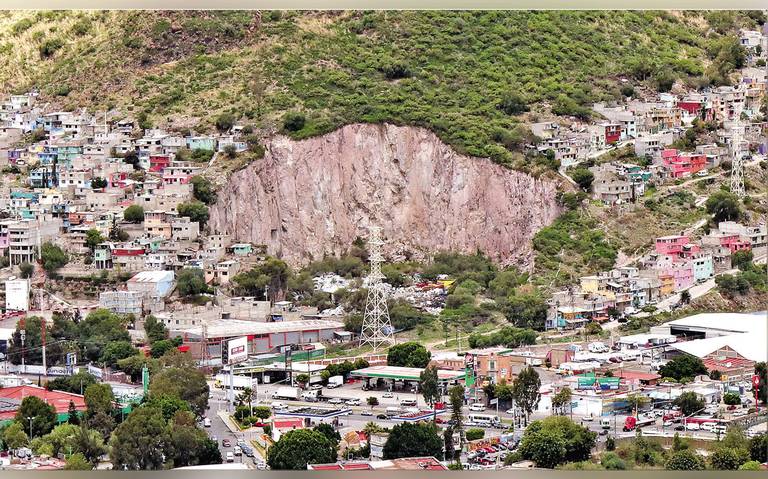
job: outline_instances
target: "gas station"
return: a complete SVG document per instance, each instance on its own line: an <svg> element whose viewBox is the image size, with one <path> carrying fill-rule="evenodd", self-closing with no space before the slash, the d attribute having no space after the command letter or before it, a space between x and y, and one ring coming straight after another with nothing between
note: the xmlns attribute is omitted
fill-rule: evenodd
<svg viewBox="0 0 768 479"><path fill-rule="evenodd" d="M417 368L379 365L351 371L350 376L362 379L364 390L383 390L394 391L399 390L403 392L418 392L418 385L420 380L420 376L426 368ZM465 371L444 370L437 369L438 382L445 392L448 386L455 384L465 379Z"/></svg>

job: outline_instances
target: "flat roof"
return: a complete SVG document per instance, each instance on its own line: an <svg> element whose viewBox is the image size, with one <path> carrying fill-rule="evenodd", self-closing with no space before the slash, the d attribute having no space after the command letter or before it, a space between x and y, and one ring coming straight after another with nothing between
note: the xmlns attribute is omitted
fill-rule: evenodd
<svg viewBox="0 0 768 479"><path fill-rule="evenodd" d="M351 372L352 375L357 376L377 378L384 378L410 380L418 381L424 368L415 368L391 366L387 366L381 365L355 370ZM438 369L437 373L439 380L447 381L460 379L464 379L465 375L465 371L458 371Z"/></svg>
<svg viewBox="0 0 768 479"><path fill-rule="evenodd" d="M290 417L313 418L332 418L348 414L351 410L348 408L331 408L309 407L301 407L297 408L291 409L287 411L277 411L274 413L275 417Z"/></svg>
<svg viewBox="0 0 768 479"><path fill-rule="evenodd" d="M265 322L226 319L228 320L215 320L207 322L207 334L209 338L267 334L278 333L284 333L302 331L310 331L334 329L341 329L345 326L341 322L324 320L308 320ZM193 326L193 327L182 329L174 329L174 331L179 331L191 335L202 336L202 326Z"/></svg>
<svg viewBox="0 0 768 479"><path fill-rule="evenodd" d="M127 281L132 282L151 283L171 280L172 282L174 278L174 273L171 271L143 271L138 273Z"/></svg>
<svg viewBox="0 0 768 479"><path fill-rule="evenodd" d="M662 325L679 328L699 328L717 330L725 332L740 333L751 333L760 335L764 341L768 318L767 313L765 311L753 313L703 313L671 321Z"/></svg>

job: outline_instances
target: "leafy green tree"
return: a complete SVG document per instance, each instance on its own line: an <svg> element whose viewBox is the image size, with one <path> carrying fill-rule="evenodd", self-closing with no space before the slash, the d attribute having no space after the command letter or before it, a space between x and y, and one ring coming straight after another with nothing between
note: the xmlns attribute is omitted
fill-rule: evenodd
<svg viewBox="0 0 768 479"><path fill-rule="evenodd" d="M30 438L46 435L51 431L56 423L56 413L54 407L35 396L28 396L23 399L15 416L15 421L28 428ZM31 424L27 418L32 418Z"/></svg>
<svg viewBox="0 0 768 479"><path fill-rule="evenodd" d="M716 450L709 456L709 460L711 468L717 470L737 470L742 463L747 461L742 460L742 456L736 449L730 448L720 448Z"/></svg>
<svg viewBox="0 0 768 479"><path fill-rule="evenodd" d="M319 432L325 436L331 443L336 450L341 440L341 436L337 430L331 425L327 423L321 423L313 428L313 430Z"/></svg>
<svg viewBox="0 0 768 479"><path fill-rule="evenodd" d="M538 404L540 399L540 392L541 382L538 373L532 367L528 366L521 371L515 379L512 386L514 402L526 412L526 422Z"/></svg>
<svg viewBox="0 0 768 479"><path fill-rule="evenodd" d="M133 411L114 431L110 440L110 458L116 470L159 470L164 468L166 459L171 457L171 440L167 424L160 410L155 408L142 407Z"/></svg>
<svg viewBox="0 0 768 479"><path fill-rule="evenodd" d="M123 216L124 220L130 223L142 223L144 220L144 209L139 205L131 205L123 212Z"/></svg>
<svg viewBox="0 0 768 479"><path fill-rule="evenodd" d="M168 331L164 324L152 315L148 315L144 321L144 330L150 345L156 341L168 339Z"/></svg>
<svg viewBox="0 0 768 479"><path fill-rule="evenodd" d="M498 106L504 112L509 115L518 115L529 110L526 100L520 93L513 91L508 91L503 94Z"/></svg>
<svg viewBox="0 0 768 479"><path fill-rule="evenodd" d="M679 380L685 377L692 378L699 375L706 374L707 370L700 358L690 355L684 355L675 358L660 368L659 373L662 377L670 377Z"/></svg>
<svg viewBox="0 0 768 479"><path fill-rule="evenodd" d="M750 456L752 460L762 463L768 462L768 434L763 433L755 436L750 441L749 448L750 452Z"/></svg>
<svg viewBox="0 0 768 479"><path fill-rule="evenodd" d="M434 408L434 404L439 401L441 397L440 393L438 376L437 372L437 368L434 364L424 369L420 374L419 387L422 393L422 395L426 403Z"/></svg>
<svg viewBox="0 0 768 479"><path fill-rule="evenodd" d="M130 341L130 336L126 327L126 319L105 309L97 309L87 315L85 319L80 321L77 326L77 332L78 336L77 341L84 352L85 357L91 361L99 361L105 347L112 342L123 341Z"/></svg>
<svg viewBox="0 0 768 479"><path fill-rule="evenodd" d="M286 290L288 281L291 274L290 268L284 261L269 256L265 261L248 271L237 275L233 278L236 294L247 296L252 296L263 297L265 293L265 287L269 287L269 293L271 298L277 298Z"/></svg>
<svg viewBox="0 0 768 479"><path fill-rule="evenodd" d="M67 458L64 470L74 470L78 471L93 470L93 465L89 462L86 459L81 453L75 453Z"/></svg>
<svg viewBox="0 0 768 479"><path fill-rule="evenodd" d="M743 214L740 205L739 199L732 193L720 190L710 195L705 204L705 207L708 213L713 215L713 220L717 223L724 221L738 221Z"/></svg>
<svg viewBox="0 0 768 479"><path fill-rule="evenodd" d="M308 464L319 464L335 462L337 455L336 451L332 443L323 433L308 429L300 429L287 432L274 444L267 450L267 463L272 470L306 470Z"/></svg>
<svg viewBox="0 0 768 479"><path fill-rule="evenodd" d="M98 177L94 177L91 182L91 187L94 189L101 189L107 187L108 183L107 182L104 178Z"/></svg>
<svg viewBox="0 0 768 479"><path fill-rule="evenodd" d="M760 463L756 461L748 461L741 465L737 470L756 471L762 470L762 468L761 463Z"/></svg>
<svg viewBox="0 0 768 479"><path fill-rule="evenodd" d="M111 415L114 409L115 396L110 385L103 383L97 383L88 386L84 393L84 399L86 406L87 415L89 418L94 416L99 413L105 413Z"/></svg>
<svg viewBox="0 0 768 479"><path fill-rule="evenodd" d="M68 418L67 420L68 424L74 425L76 426L80 424L80 414L76 407L76 406L71 399L68 406Z"/></svg>
<svg viewBox="0 0 768 479"><path fill-rule="evenodd" d="M20 271L20 277L26 279L31 278L34 273L34 266L28 262L24 262L19 265Z"/></svg>
<svg viewBox="0 0 768 479"><path fill-rule="evenodd" d="M726 392L723 396L723 402L727 405L740 405L741 403L741 398L739 394L734 392Z"/></svg>
<svg viewBox="0 0 768 479"><path fill-rule="evenodd" d="M18 422L14 422L6 428L3 434L3 441L6 446L11 449L14 450L24 446L28 444L29 438L21 424Z"/></svg>
<svg viewBox="0 0 768 479"><path fill-rule="evenodd" d="M677 398L674 400L674 404L680 407L682 413L687 416L701 410L705 407L705 403L703 399L698 396L695 392L689 391L683 393Z"/></svg>
<svg viewBox="0 0 768 479"><path fill-rule="evenodd" d="M198 295L208 291L208 287L205 282L204 273L201 269L195 268L184 268L177 274L177 288L180 295L184 297Z"/></svg>
<svg viewBox="0 0 768 479"><path fill-rule="evenodd" d="M83 424L77 429L72 437L68 438L72 446L72 450L77 452L83 455L87 461L94 465L98 462L99 458L107 452L107 448L104 442L102 434L98 431L90 429L87 424Z"/></svg>
<svg viewBox="0 0 768 479"><path fill-rule="evenodd" d="M185 202L178 205L177 210L180 217L188 217L191 221L200 223L201 227L205 225L209 218L209 212L207 206L202 202L195 200L196 201Z"/></svg>
<svg viewBox="0 0 768 479"><path fill-rule="evenodd" d="M485 434L485 430L480 428L471 428L466 431L465 436L467 441L472 441L484 438Z"/></svg>
<svg viewBox="0 0 768 479"><path fill-rule="evenodd" d="M367 398L366 402L369 406L374 407L378 405L379 405L379 401L377 397L373 396Z"/></svg>
<svg viewBox="0 0 768 479"><path fill-rule="evenodd" d="M97 245L105 241L105 238L101 234L99 230L95 229L91 229L86 232L86 245L92 252Z"/></svg>
<svg viewBox="0 0 768 479"><path fill-rule="evenodd" d="M731 256L731 263L732 267L737 268L743 271L750 269L752 265L753 257L753 252L751 251L742 250L734 252Z"/></svg>
<svg viewBox="0 0 768 479"><path fill-rule="evenodd" d="M565 406L570 407L572 397L572 393L570 388L566 386L556 393L552 398L552 405L553 411L558 410L563 415Z"/></svg>
<svg viewBox="0 0 768 479"><path fill-rule="evenodd" d="M442 454L443 442L434 423L430 422L428 423L403 423L395 425L392 429L383 448L383 453L384 459L391 459L407 457L440 457Z"/></svg>
<svg viewBox="0 0 768 479"><path fill-rule="evenodd" d="M539 431L531 433L526 431L520 444L519 451L524 458L534 461L538 467L547 468L553 468L565 461L566 453L565 439L554 431Z"/></svg>
<svg viewBox="0 0 768 479"><path fill-rule="evenodd" d="M591 171L586 168L581 167L573 170L570 175L571 177L584 191L589 192L592 184L594 180L594 175Z"/></svg>
<svg viewBox="0 0 768 479"><path fill-rule="evenodd" d="M41 257L44 269L49 273L55 273L60 268L64 266L69 260L68 255L58 246L50 242L44 242L41 248Z"/></svg>
<svg viewBox="0 0 768 479"><path fill-rule="evenodd" d="M611 452L605 452L601 457L601 465L607 470L626 470L627 466L625 461L615 453Z"/></svg>
<svg viewBox="0 0 768 479"><path fill-rule="evenodd" d="M77 394L81 394L86 390L88 386L97 382L97 379L91 374L85 371L80 371L70 376L58 377L50 381L46 384L46 389L51 390L57 390Z"/></svg>
<svg viewBox="0 0 768 479"><path fill-rule="evenodd" d="M300 130L304 128L306 122L306 118L303 113L295 112L289 112L284 115L283 120L283 125L284 129L290 132L295 132Z"/></svg>
<svg viewBox="0 0 768 479"><path fill-rule="evenodd" d="M419 368L425 368L429 362L431 355L423 345L416 342L406 342L390 347L387 354L387 364L390 366L412 367Z"/></svg>
<svg viewBox="0 0 768 479"><path fill-rule="evenodd" d="M233 114L225 112L221 114L216 118L215 123L216 129L221 132L225 132L229 130L233 127L235 122L235 118Z"/></svg>
<svg viewBox="0 0 768 479"><path fill-rule="evenodd" d="M169 421L180 411L191 411L189 404L185 401L176 396L170 395L159 394L150 396L148 400L144 403L146 407L153 407L159 409L162 413L164 418Z"/></svg>
<svg viewBox="0 0 768 479"><path fill-rule="evenodd" d="M203 416L208 405L209 387L202 372L193 368L183 368L173 367L164 369L155 374L150 383L149 391L151 395L164 395L175 396L185 401L189 404L192 411L199 417Z"/></svg>
<svg viewBox="0 0 768 479"><path fill-rule="evenodd" d="M137 349L133 347L130 341L118 341L107 344L100 357L100 362L110 367L115 367L118 361L132 356L138 353Z"/></svg>
<svg viewBox="0 0 768 479"><path fill-rule="evenodd" d="M217 198L217 195L213 185L207 178L199 175L196 175L191 178L190 182L193 186L193 195L196 200L208 205L215 203Z"/></svg>
<svg viewBox="0 0 768 479"><path fill-rule="evenodd" d="M501 309L508 321L517 327L538 330L543 330L545 324L547 313L547 306L546 301L542 295L537 291L526 293L518 293L510 296L501 302Z"/></svg>
<svg viewBox="0 0 768 479"><path fill-rule="evenodd" d="M685 450L681 450L673 453L669 460L665 463L665 468L669 470L704 470L706 466L704 458L692 451L687 449Z"/></svg>
<svg viewBox="0 0 768 479"><path fill-rule="evenodd" d="M90 429L103 438L109 438L116 425L115 420L112 414L103 411L99 411L89 417L84 424Z"/></svg>

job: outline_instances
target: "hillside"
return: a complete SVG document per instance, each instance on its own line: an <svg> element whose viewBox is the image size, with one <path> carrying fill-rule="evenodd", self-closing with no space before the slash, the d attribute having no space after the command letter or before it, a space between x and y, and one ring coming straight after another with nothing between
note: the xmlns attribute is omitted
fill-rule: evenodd
<svg viewBox="0 0 768 479"><path fill-rule="evenodd" d="M65 107L119 108L122 113L136 115L145 126L210 127L219 113L230 112L269 133L283 128L286 112L301 113L286 133L297 139L328 132L348 123L387 122L427 127L462 154L484 157L525 170L531 167L518 151L528 132L518 124L555 113L582 116L591 114L585 107L595 101L619 98L622 76L640 92L648 88L668 88L675 79L679 86L727 81L727 63L717 56L724 34L755 23L748 15L735 12L439 12L157 12L5 12L0 20L0 83L6 91L39 87L48 99Z"/></svg>

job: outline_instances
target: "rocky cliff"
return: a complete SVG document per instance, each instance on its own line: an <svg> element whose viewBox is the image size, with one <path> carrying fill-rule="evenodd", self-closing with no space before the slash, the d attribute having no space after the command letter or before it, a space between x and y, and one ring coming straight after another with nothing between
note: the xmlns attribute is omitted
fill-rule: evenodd
<svg viewBox="0 0 768 479"><path fill-rule="evenodd" d="M269 252L297 265L327 254L342 254L357 237L366 237L366 227L372 224L380 225L387 242L385 251L389 256L422 258L432 252L450 250L472 253L481 250L497 261L530 266L531 239L536 231L552 222L561 212L555 200L558 185L555 181L535 178L497 165L488 160L463 156L444 144L432 133L424 129L389 125L353 124L321 137L298 141L279 136L269 141L265 157L234 173L220 192L218 203L212 207L210 225L214 232L231 234L235 240L267 245Z"/></svg>

